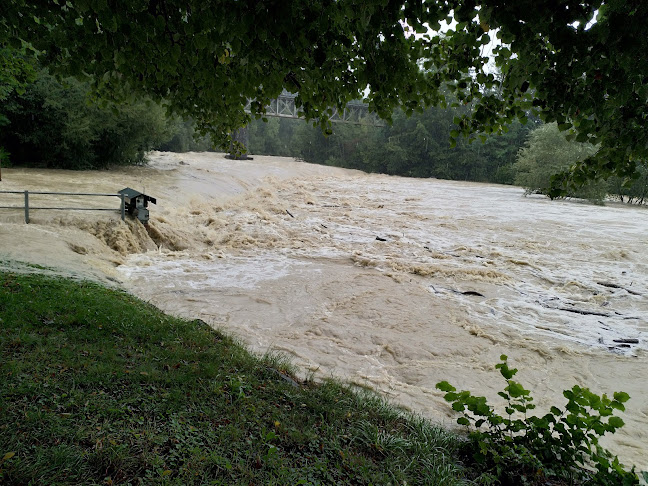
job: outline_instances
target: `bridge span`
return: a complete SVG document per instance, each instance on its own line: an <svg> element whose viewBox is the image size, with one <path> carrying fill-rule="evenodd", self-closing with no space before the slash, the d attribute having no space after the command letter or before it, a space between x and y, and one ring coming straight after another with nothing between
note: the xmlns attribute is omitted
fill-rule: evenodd
<svg viewBox="0 0 648 486"><path fill-rule="evenodd" d="M330 118L330 122L358 124L377 126L384 126L385 122L377 116L374 112L370 112L368 105L360 101L350 101L342 111L334 109L333 114ZM295 100L298 95L284 91L277 98L272 100L270 105L266 106L266 117L303 118L303 114L296 105ZM249 100L245 107L245 111L251 113L251 100Z"/></svg>
<svg viewBox="0 0 648 486"><path fill-rule="evenodd" d="M332 123L345 123L361 125L378 126L385 126L385 122L377 116L374 112L370 112L368 105L360 101L350 101L342 111L335 108L332 116L329 118ZM266 112L263 117L272 117L301 119L305 118L297 106L295 100L297 95L284 90L277 98L272 100L270 105L266 106ZM241 144L247 148L249 140L248 133L248 127L245 126L232 133L232 140ZM236 154L232 144L228 158L237 159L247 159L247 154ZM251 113L251 105L252 101L249 99L244 109L247 113Z"/></svg>

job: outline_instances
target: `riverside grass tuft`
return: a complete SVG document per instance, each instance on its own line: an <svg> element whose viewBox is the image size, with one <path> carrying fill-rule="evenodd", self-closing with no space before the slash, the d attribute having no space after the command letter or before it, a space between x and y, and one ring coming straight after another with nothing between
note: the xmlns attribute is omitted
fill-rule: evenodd
<svg viewBox="0 0 648 486"><path fill-rule="evenodd" d="M391 406L370 391L353 389L331 380L320 384L295 380L290 363L280 355L253 356L231 338L201 323L174 318L123 292L94 284L35 274L0 272L0 483L4 485L322 485L327 484L380 485L465 485L464 474L457 460L458 439L421 418Z"/></svg>

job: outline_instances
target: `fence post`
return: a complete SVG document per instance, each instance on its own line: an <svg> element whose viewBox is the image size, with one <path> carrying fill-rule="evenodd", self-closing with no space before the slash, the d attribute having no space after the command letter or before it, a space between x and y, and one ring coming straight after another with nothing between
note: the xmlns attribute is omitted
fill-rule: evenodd
<svg viewBox="0 0 648 486"><path fill-rule="evenodd" d="M29 216L29 195L28 190L24 190L25 206L25 224L29 224L30 221Z"/></svg>
<svg viewBox="0 0 648 486"><path fill-rule="evenodd" d="M125 196L124 194L120 194L121 204L121 220L124 221L125 221Z"/></svg>

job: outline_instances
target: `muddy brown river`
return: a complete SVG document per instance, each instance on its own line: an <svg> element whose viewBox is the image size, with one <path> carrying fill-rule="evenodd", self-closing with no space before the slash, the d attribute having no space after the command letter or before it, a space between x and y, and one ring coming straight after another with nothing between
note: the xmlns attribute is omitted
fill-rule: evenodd
<svg viewBox="0 0 648 486"><path fill-rule="evenodd" d="M220 154L151 154L149 166L90 172L3 168L0 191L112 192L128 186L154 196L149 233L137 221L119 221L118 201L67 196L30 196L31 205L115 207L115 212L32 210L30 225L24 224L22 210L0 209L0 267L16 268L15 260L47 266L56 272L119 286L173 314L203 320L234 335L258 353L274 350L288 354L306 375L333 376L377 390L391 400L450 427L456 418L434 385L441 380L486 396L501 410L503 405L497 394L506 384L494 367L502 353L520 370L516 378L531 390L540 411L566 403L561 391L576 384L607 395L623 390L632 396L622 417L627 425L603 443L626 463L648 470L648 253L648 209L611 204L604 207L573 201L553 201L537 196L523 197L523 189L505 186L372 175L302 163L286 158L256 157L251 161L229 161ZM21 195L0 194L0 206L22 205Z"/></svg>

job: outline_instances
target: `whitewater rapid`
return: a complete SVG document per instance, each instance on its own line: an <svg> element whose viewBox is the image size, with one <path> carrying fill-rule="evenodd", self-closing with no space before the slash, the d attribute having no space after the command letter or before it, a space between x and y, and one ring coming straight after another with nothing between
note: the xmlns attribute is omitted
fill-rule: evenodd
<svg viewBox="0 0 648 486"><path fill-rule="evenodd" d="M372 175L269 157L256 157L251 161L228 161L219 154L152 154L149 167L99 172L4 170L0 190L52 190L112 192L129 186L156 197L148 234L137 222L120 223L118 213L77 216L43 211L32 216L33 224L23 225L19 212L0 213L0 252L13 258L64 268L77 275L107 280L173 314L201 319L238 337L257 353L275 349L288 354L305 373L337 377L378 390L396 402L450 426L455 418L434 385L443 379L502 404L496 393L506 385L494 368L502 353L520 370L518 378L532 393L540 410L563 405L562 390L577 384L608 395L621 390L632 395L623 418L628 425L604 443L626 462L648 470L648 392L644 385L648 370L648 271L648 212L643 208L612 205L601 207L574 201L550 201L539 196L523 197L522 189L504 186Z"/></svg>

